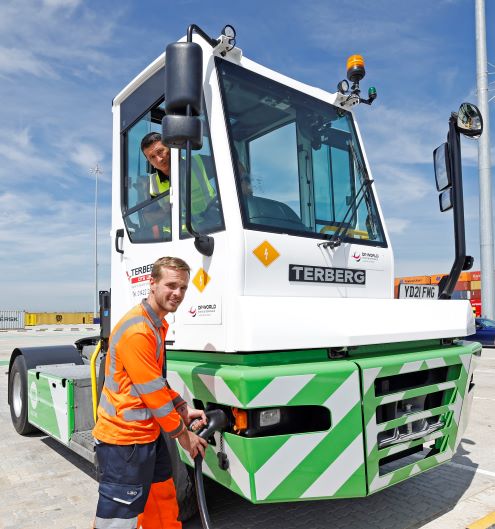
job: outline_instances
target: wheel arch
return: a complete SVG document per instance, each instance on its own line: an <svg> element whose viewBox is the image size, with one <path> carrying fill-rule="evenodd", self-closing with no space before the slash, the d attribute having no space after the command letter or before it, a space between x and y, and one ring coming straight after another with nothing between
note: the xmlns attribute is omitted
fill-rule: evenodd
<svg viewBox="0 0 495 529"><path fill-rule="evenodd" d="M81 365L84 363L78 350L74 345L59 345L57 346L27 347L15 348L11 354L8 371L8 404L10 404L10 373L15 359L19 356L23 356L26 364L26 370L42 365L65 364L63 363Z"/></svg>

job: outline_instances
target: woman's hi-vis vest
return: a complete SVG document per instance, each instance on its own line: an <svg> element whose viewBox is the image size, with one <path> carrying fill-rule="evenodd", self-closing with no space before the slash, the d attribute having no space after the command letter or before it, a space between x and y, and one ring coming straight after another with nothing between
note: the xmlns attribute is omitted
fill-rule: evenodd
<svg viewBox="0 0 495 529"><path fill-rule="evenodd" d="M100 441L116 445L141 444L152 442L160 435L160 427L172 437L176 437L186 428L176 408L185 402L182 397L170 387L164 377L165 370L164 346L168 323L160 319L145 300L125 315L114 328L110 337L105 368L105 381L99 401L97 422L92 435Z"/></svg>

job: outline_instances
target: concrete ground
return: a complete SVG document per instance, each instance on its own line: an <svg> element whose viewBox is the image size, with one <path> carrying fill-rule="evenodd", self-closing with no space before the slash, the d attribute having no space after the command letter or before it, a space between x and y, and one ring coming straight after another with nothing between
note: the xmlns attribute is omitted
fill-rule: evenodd
<svg viewBox="0 0 495 529"><path fill-rule="evenodd" d="M484 349L479 368L475 375L476 388L471 421L453 461L384 491L363 499L264 505L253 505L206 479L206 491L212 522L215 528L268 528L389 529L464 529L495 511L495 447L494 425L495 414L493 382L495 373L495 350ZM97 483L91 466L57 442L41 433L23 437L18 435L12 427L7 399L7 363L12 349L19 346L70 344L80 337L98 334L95 326L61 326L56 329L0 332L0 430L2 434L2 456L0 460L0 529L88 529L91 525L97 498ZM200 529L201 523L196 519L184 525L184 529ZM488 529L493 522L476 524L476 529Z"/></svg>

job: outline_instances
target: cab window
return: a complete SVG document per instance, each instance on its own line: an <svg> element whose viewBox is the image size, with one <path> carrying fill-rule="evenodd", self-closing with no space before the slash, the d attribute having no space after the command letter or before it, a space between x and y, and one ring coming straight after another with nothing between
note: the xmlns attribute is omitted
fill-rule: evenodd
<svg viewBox="0 0 495 529"><path fill-rule="evenodd" d="M215 58L232 152L244 227L247 229L290 234L321 239L337 239L361 244L386 247L386 242L373 192L372 181L368 173L351 113L222 59Z"/></svg>
<svg viewBox="0 0 495 529"><path fill-rule="evenodd" d="M201 117L203 124L203 140L202 149L191 152L191 219L194 230L203 234L216 232L225 229L217 181L214 159L210 143L210 134L205 112ZM180 179L181 226L180 239L190 237L186 227L186 199L185 150L181 151L179 171Z"/></svg>
<svg viewBox="0 0 495 529"><path fill-rule="evenodd" d="M169 188L169 175L160 174L147 160L141 149L141 141L148 133L161 131L161 121L164 114L163 100L157 104L124 133L124 154L125 158L123 207L124 211L124 220L130 240L137 243L144 242L157 242L170 241L172 237L172 227ZM168 185L161 185L162 181Z"/></svg>

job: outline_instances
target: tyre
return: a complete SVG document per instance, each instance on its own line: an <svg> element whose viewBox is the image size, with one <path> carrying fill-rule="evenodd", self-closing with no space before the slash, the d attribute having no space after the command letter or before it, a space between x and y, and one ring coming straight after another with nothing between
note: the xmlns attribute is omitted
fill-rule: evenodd
<svg viewBox="0 0 495 529"><path fill-rule="evenodd" d="M194 470L183 463L180 457L176 441L172 439L167 435L163 434L168 448L172 465L173 477L179 509L179 520L184 522L192 518L198 511L197 501L195 492L194 475Z"/></svg>
<svg viewBox="0 0 495 529"><path fill-rule="evenodd" d="M8 387L11 418L14 427L19 434L24 435L37 430L28 421L28 406L27 401L28 397L27 384L27 371L24 357L19 354L15 359L9 374L9 382Z"/></svg>

